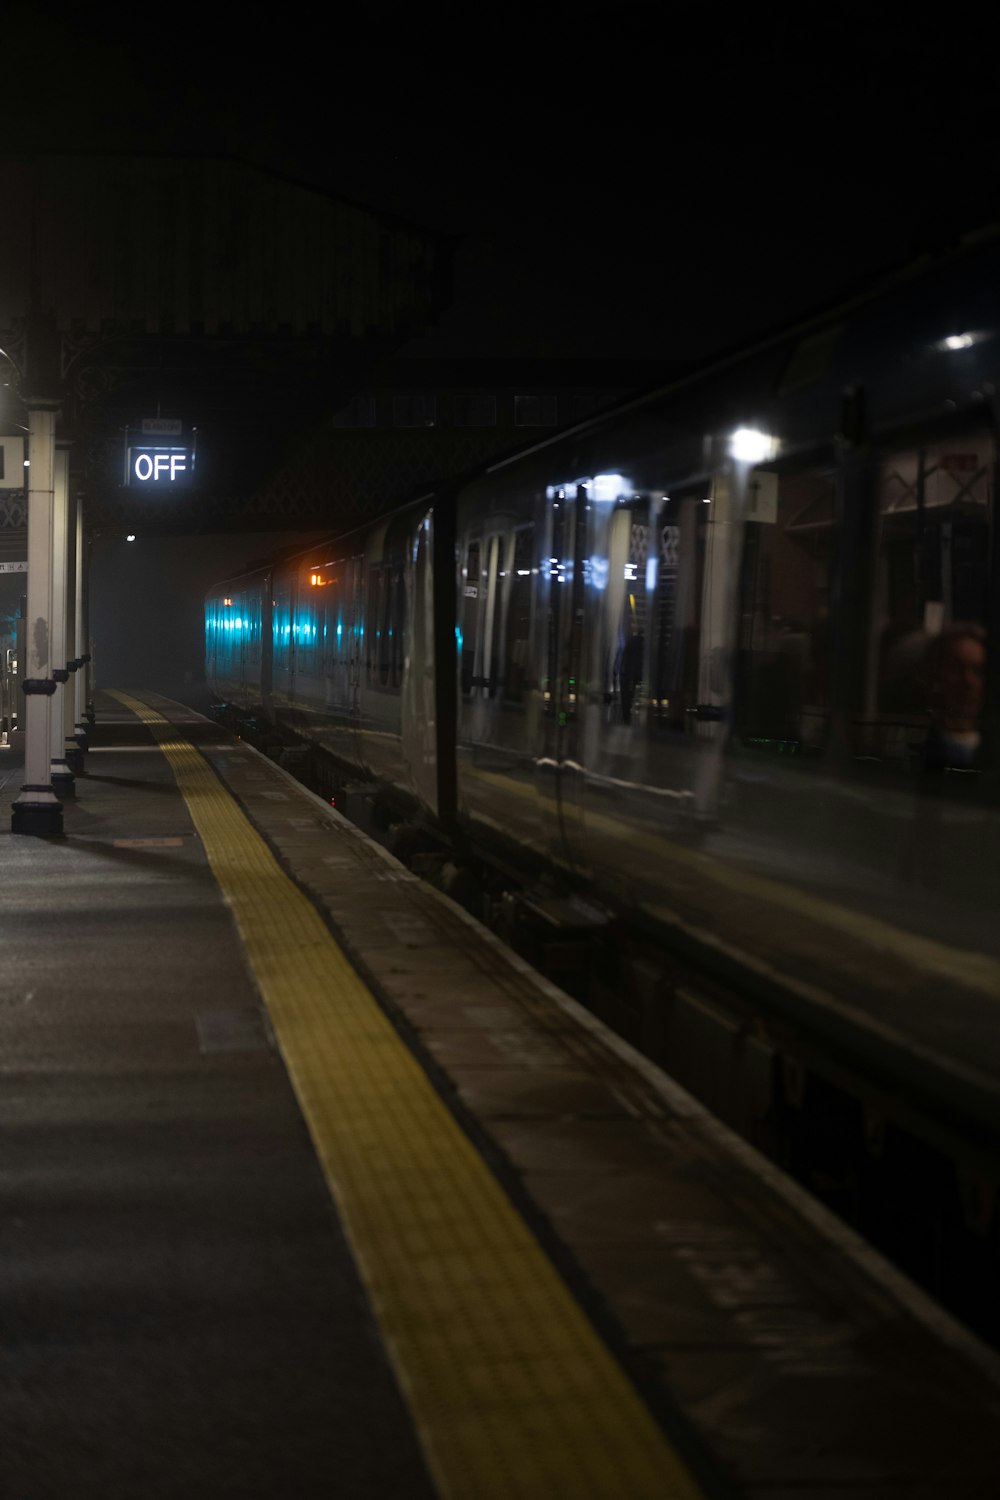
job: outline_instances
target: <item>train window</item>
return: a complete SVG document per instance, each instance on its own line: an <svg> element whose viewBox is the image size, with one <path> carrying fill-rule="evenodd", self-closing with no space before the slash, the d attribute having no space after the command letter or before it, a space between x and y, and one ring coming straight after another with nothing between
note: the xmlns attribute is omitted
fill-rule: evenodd
<svg viewBox="0 0 1000 1500"><path fill-rule="evenodd" d="M402 679L405 609L405 589L402 566L397 563L379 568L380 582L377 613L374 617L376 635L375 650L377 661L377 682L383 687L399 688Z"/></svg>
<svg viewBox="0 0 1000 1500"><path fill-rule="evenodd" d="M859 752L906 767L915 767L925 760L930 731L964 737L969 760L978 746L984 672L995 449L993 435L984 429L900 446L880 460L877 478L877 532L866 693L866 713L860 728ZM943 703L941 677L947 675L952 659L967 658L965 690L957 686L950 702Z"/></svg>
<svg viewBox="0 0 1000 1500"><path fill-rule="evenodd" d="M300 588L293 633L293 648L295 652L297 675L301 677L314 675L317 632L317 617L315 600L311 592Z"/></svg>
<svg viewBox="0 0 1000 1500"><path fill-rule="evenodd" d="M379 658L379 646L381 638L381 625L383 582L383 568L379 565L373 565L369 571L366 612L365 651L365 660L367 681L370 685L374 682Z"/></svg>
<svg viewBox="0 0 1000 1500"><path fill-rule="evenodd" d="M390 568L383 568L381 586L376 639L377 647L378 672L377 681L383 688L389 684L392 652L391 625L392 574Z"/></svg>
<svg viewBox="0 0 1000 1500"><path fill-rule="evenodd" d="M644 500L618 508L611 518L608 536L608 552L605 581L600 594L603 602L602 658L598 669L611 724L630 724L634 722L634 713L645 692L648 623L647 568L649 541L648 502Z"/></svg>
<svg viewBox="0 0 1000 1500"><path fill-rule="evenodd" d="M282 687L287 690L292 662L292 639L291 598L287 587L277 586L275 594L272 619L273 655L273 678L275 687Z"/></svg>
<svg viewBox="0 0 1000 1500"><path fill-rule="evenodd" d="M762 747L803 751L820 750L826 742L830 713L831 590L836 538L836 473L832 466L792 471L754 470L749 487L741 573L735 692L735 725L742 740Z"/></svg>
<svg viewBox="0 0 1000 1500"><path fill-rule="evenodd" d="M476 540L468 545L462 586L463 592L461 619L461 690L464 695L471 694L474 684L475 665L479 631L481 585L480 566L480 542Z"/></svg>
<svg viewBox="0 0 1000 1500"><path fill-rule="evenodd" d="M389 620L390 664L391 687L398 689L402 682L404 662L405 627L405 588L404 569L399 564L392 570Z"/></svg>
<svg viewBox="0 0 1000 1500"><path fill-rule="evenodd" d="M507 701L520 702L525 688L531 685L526 679L529 649L534 553L534 527L524 527L515 532L513 562L508 597L504 662L504 677L503 696Z"/></svg>

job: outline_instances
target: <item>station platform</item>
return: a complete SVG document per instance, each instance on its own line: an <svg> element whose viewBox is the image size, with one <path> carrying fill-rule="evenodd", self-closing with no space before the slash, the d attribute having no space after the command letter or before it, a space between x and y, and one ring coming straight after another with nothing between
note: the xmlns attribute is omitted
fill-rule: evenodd
<svg viewBox="0 0 1000 1500"><path fill-rule="evenodd" d="M100 694L86 770L64 810L65 837L48 841L8 832L20 768L0 760L0 1494L7 1500L298 1497L591 1500L985 1500L1000 1487L1000 1359L665 1076L506 948L491 933L268 760L192 710L153 694Z"/></svg>

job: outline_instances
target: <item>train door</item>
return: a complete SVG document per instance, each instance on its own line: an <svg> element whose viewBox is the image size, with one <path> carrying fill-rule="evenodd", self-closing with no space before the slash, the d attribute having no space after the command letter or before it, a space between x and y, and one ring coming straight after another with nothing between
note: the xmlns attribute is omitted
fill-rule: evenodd
<svg viewBox="0 0 1000 1500"><path fill-rule="evenodd" d="M288 703L291 698L293 669L292 591L290 582L283 579L275 583L272 626L273 657L272 664L272 690L275 703L279 705Z"/></svg>
<svg viewBox="0 0 1000 1500"><path fill-rule="evenodd" d="M601 688L604 710L601 716L604 754L617 753L617 758L632 758L631 737L645 722L649 621L649 502L647 497L619 503L609 518L606 543L606 580L594 578L598 596L603 599L601 633L593 637L600 659L594 663L592 675ZM614 734L620 727L630 731L628 738ZM591 559L591 572L597 571L598 558Z"/></svg>
<svg viewBox="0 0 1000 1500"><path fill-rule="evenodd" d="M479 538L467 540L461 568L461 586L462 594L458 614L459 620L460 686L462 698L471 700L478 685L479 664L478 660L479 648L481 601L482 542Z"/></svg>
<svg viewBox="0 0 1000 1500"><path fill-rule="evenodd" d="M261 585L261 605L259 625L260 643L260 685L261 703L269 713L272 709L273 645L273 622L274 612L273 575L269 572L264 575Z"/></svg>
<svg viewBox="0 0 1000 1500"><path fill-rule="evenodd" d="M707 664L712 661L711 625L706 624L706 589L712 584L713 561L710 550L712 495L708 479L655 496L652 506L647 562L647 635L648 639L646 725L647 756L646 775L657 794L649 801L650 813L668 824L687 817L693 808L700 763L708 747L703 741L704 728L721 709L705 702L702 693Z"/></svg>
<svg viewBox="0 0 1000 1500"><path fill-rule="evenodd" d="M346 700L348 721L352 729L358 724L360 710L361 668L363 645L364 623L361 594L362 560L358 557L351 557L345 561L343 569L344 585L344 626L346 634L346 649L342 650L341 656L346 658L346 673L347 687Z"/></svg>
<svg viewBox="0 0 1000 1500"><path fill-rule="evenodd" d="M587 488L583 484L557 488L550 502L550 555L548 561L548 608L545 673L543 681L544 721L544 755L556 762L575 757L578 746L579 682L583 636L584 600L584 560L587 513Z"/></svg>
<svg viewBox="0 0 1000 1500"><path fill-rule="evenodd" d="M504 535L494 535L489 542L487 582L483 636L483 664L482 683L485 698L494 699L502 685L501 645L506 571L505 540Z"/></svg>
<svg viewBox="0 0 1000 1500"><path fill-rule="evenodd" d="M437 757L436 753L437 715L434 674L436 653L435 648L433 576L433 510L416 520L414 533L409 541L409 586L406 592L407 615L404 636L408 643L402 687L403 695L402 738L404 754L413 787L423 803L434 812L438 811Z"/></svg>
<svg viewBox="0 0 1000 1500"><path fill-rule="evenodd" d="M552 487L549 492L550 545L548 563L548 608L545 668L542 687L543 725L539 786L549 847L563 860L577 866L582 861L584 780L582 760L581 716L584 703L585 590L589 503L588 485L583 483Z"/></svg>
<svg viewBox="0 0 1000 1500"><path fill-rule="evenodd" d="M484 747L495 743L498 715L494 711L495 703L503 688L503 631L507 566L507 540L502 531L494 530L481 537L468 540L462 572L461 653L462 738L475 747L480 759Z"/></svg>
<svg viewBox="0 0 1000 1500"><path fill-rule="evenodd" d="M237 635L239 646L239 663L238 676L241 692L241 700L245 705L251 701L252 679L250 653L252 622L250 616L250 596L248 590L243 590L238 598Z"/></svg>

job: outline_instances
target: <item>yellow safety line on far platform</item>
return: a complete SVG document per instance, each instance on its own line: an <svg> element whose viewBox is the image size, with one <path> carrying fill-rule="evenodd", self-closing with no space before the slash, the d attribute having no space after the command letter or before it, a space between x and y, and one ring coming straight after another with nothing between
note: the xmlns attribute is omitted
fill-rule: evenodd
<svg viewBox="0 0 1000 1500"><path fill-rule="evenodd" d="M335 941L312 904L293 883L199 752L165 718L131 695L115 692L113 696L150 726L173 771L220 887L234 917L441 1496L466 1500L697 1500L700 1489L564 1285L541 1248Z"/></svg>

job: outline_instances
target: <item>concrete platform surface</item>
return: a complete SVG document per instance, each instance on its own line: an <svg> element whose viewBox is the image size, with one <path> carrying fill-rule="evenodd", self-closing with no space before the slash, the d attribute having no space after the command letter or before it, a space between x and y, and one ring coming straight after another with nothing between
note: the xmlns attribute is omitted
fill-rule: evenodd
<svg viewBox="0 0 1000 1500"><path fill-rule="evenodd" d="M0 1097L0 1494L7 1500L166 1500L296 1496L429 1496L433 1493L416 1438L228 913L169 766L135 717L105 702L78 796L64 808L65 839L53 841L10 835L9 805L20 783L19 768L0 762Z"/></svg>

